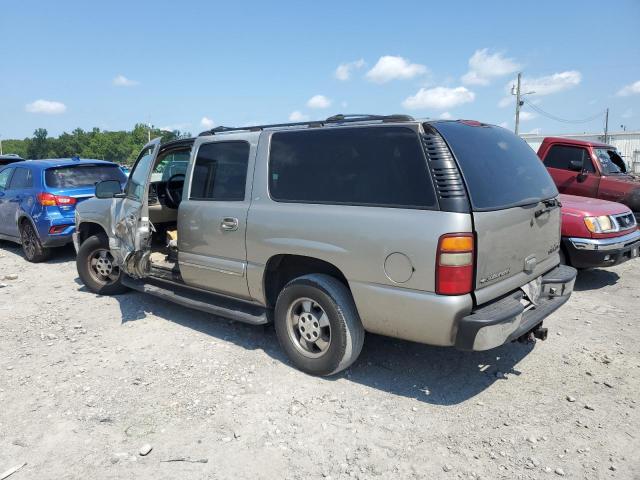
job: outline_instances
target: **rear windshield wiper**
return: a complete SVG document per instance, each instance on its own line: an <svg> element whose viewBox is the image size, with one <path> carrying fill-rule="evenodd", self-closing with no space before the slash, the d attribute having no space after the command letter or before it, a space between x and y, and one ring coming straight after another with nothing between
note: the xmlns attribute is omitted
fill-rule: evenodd
<svg viewBox="0 0 640 480"><path fill-rule="evenodd" d="M536 211L534 215L537 218L544 214L549 212L556 208L561 207L562 205L560 201L554 198L550 199L544 200L542 202L545 206L546 207Z"/></svg>

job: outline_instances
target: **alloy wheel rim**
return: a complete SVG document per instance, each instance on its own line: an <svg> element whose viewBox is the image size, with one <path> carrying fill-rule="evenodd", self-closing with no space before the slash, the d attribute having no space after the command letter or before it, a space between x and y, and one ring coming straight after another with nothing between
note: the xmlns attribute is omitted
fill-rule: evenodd
<svg viewBox="0 0 640 480"><path fill-rule="evenodd" d="M22 233L22 245L25 252L28 258L33 258L35 255L36 247L35 240L35 234L31 226L28 225L23 228Z"/></svg>
<svg viewBox="0 0 640 480"><path fill-rule="evenodd" d="M303 297L292 302L287 312L287 328L289 337L295 347L300 353L309 358L318 358L325 354L329 348L331 343L331 329L329 319L326 313L319 303L309 298Z"/></svg>
<svg viewBox="0 0 640 480"><path fill-rule="evenodd" d="M88 265L91 276L98 282L104 284L111 284L117 281L120 275L119 268L115 266L113 257L109 251L105 249L98 249L91 254L88 259Z"/></svg>

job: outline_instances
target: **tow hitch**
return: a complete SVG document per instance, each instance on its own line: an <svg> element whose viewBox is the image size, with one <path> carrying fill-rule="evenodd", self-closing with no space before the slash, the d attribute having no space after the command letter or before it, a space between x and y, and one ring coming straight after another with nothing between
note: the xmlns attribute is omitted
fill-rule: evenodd
<svg viewBox="0 0 640 480"><path fill-rule="evenodd" d="M538 339L542 341L546 340L548 335L548 329L542 327L542 324L539 324L528 332L517 339L518 342L527 344L534 343Z"/></svg>

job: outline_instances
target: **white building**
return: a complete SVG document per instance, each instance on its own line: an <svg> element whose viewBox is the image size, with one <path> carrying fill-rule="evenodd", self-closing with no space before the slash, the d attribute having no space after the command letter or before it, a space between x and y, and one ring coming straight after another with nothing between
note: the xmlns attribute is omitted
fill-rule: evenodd
<svg viewBox="0 0 640 480"><path fill-rule="evenodd" d="M640 131L622 131L620 132L613 132L609 133L607 143L615 147L627 164L630 170L640 174ZM584 133L582 134L565 134L557 135L549 134L545 135L521 134L521 136L536 152L545 137L561 137L579 140L604 142L604 133Z"/></svg>

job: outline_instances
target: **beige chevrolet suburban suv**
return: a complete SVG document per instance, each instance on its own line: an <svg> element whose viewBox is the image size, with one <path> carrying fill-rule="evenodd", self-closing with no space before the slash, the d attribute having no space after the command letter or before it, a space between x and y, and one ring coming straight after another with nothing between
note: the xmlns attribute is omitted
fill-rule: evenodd
<svg viewBox="0 0 640 480"><path fill-rule="evenodd" d="M92 292L115 295L133 289L223 317L254 324L274 323L279 341L294 365L311 374L330 375L348 367L358 358L366 331L433 345L452 346L465 350L487 350L514 340L545 338L542 321L571 297L576 273L571 267L559 266L560 212L557 189L541 162L525 142L506 129L473 121L419 121L407 116L335 116L323 121L237 128L218 127L193 138L161 144L158 138L145 146L135 164L123 192L118 182L99 182L95 198L77 205L75 241L79 276Z"/></svg>

